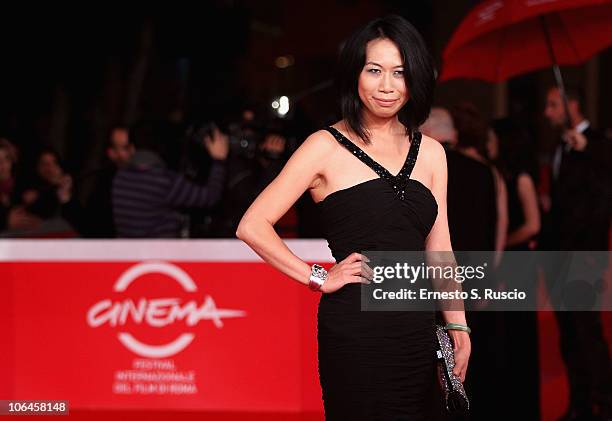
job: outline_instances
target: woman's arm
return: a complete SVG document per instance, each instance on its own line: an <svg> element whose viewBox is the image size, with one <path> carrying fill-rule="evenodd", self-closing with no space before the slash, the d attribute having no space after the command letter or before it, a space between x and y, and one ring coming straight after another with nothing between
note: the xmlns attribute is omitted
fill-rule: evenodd
<svg viewBox="0 0 612 421"><path fill-rule="evenodd" d="M494 266L497 267L501 261L502 254L505 248L508 225L508 215L507 194L507 190L504 179L496 168L492 167L495 185L496 195L496 204L497 216L496 220L495 251Z"/></svg>
<svg viewBox="0 0 612 421"><path fill-rule="evenodd" d="M241 219L236 232L236 236L245 242L263 259L277 269L294 279L307 285L311 271L311 267L291 252L275 231L273 226L314 182L322 174L323 169L334 149L333 139L329 139L320 132L315 132L305 140L292 155L276 178L261 192L247 210Z"/></svg>
<svg viewBox="0 0 612 421"><path fill-rule="evenodd" d="M236 236L245 242L263 259L277 269L297 281L308 285L312 267L292 253L274 230L274 224L279 220L304 192L319 180L326 166L331 159L338 146L335 139L321 131L310 135L293 154L279 174L258 196L244 214L237 229ZM353 253L341 262L332 267L320 291L325 293L335 291L350 282L368 283L372 276L371 268L361 262L366 257L358 253Z"/></svg>
<svg viewBox="0 0 612 421"><path fill-rule="evenodd" d="M446 256L453 259L447 212L447 180L448 176L447 171L446 154L442 146L437 141L429 142L431 152L428 161L432 168L432 185L431 190L435 198L438 205L438 213L434 224L426 240L426 250L429 255L438 257L436 252L450 252L448 253L438 253L441 259L446 261ZM442 311L444 318L447 323L466 323L465 314L464 310L454 310L452 311Z"/></svg>
<svg viewBox="0 0 612 421"><path fill-rule="evenodd" d="M536 189L533 181L530 175L526 173L520 173L517 179L517 190L519 199L521 204L524 217L524 223L516 229L509 233L506 242L507 247L513 246L530 240L535 235L540 231L540 214L538 206L538 201Z"/></svg>
<svg viewBox="0 0 612 421"><path fill-rule="evenodd" d="M447 171L446 154L442 146L435 140L429 141L430 159L426 160L432 168L432 192L438 205L438 214L435 222L426 240L426 249L427 253L438 252L451 252L440 254L452 256L452 248L448 224L447 209ZM453 371L455 375L459 376L462 382L465 380L469 357L471 350L471 342L467 332L456 330L448 330L454 344L456 365ZM457 323L466 325L465 310L445 310L441 312L446 323ZM460 283L455 290L461 291ZM461 302L459 307L463 307Z"/></svg>

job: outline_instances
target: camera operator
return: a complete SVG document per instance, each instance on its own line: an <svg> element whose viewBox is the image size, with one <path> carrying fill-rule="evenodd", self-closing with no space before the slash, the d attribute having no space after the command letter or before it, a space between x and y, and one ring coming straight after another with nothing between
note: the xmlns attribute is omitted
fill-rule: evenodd
<svg viewBox="0 0 612 421"><path fill-rule="evenodd" d="M180 212L187 208L204 208L211 207L217 203L221 196L226 173L225 163L228 153L228 136L224 134L215 126L208 132L203 134L200 139L212 159L212 164L205 184L188 180L185 175L170 170L162 158L165 154L160 150L162 144L158 138L159 134L154 125L144 125L135 130L135 141L136 151L127 166L119 170L113 181L112 193L113 211L118 238L173 238L180 237L186 224L186 215Z"/></svg>
<svg viewBox="0 0 612 421"><path fill-rule="evenodd" d="M273 121L263 128L251 122L242 123L239 133L235 132L235 136L230 136L230 156L228 164L229 172L226 188L223 200L219 210L213 217L212 235L216 237L233 238L237 227L242 215L261 191L275 178L282 169L288 157L288 137L280 121ZM278 221L275 227L282 237L295 237L296 219L293 207L287 213L285 217Z"/></svg>

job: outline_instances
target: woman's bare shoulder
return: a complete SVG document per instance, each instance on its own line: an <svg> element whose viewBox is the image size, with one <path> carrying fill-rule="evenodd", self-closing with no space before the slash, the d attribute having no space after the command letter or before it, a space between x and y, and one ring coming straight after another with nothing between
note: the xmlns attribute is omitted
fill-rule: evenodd
<svg viewBox="0 0 612 421"><path fill-rule="evenodd" d="M337 150L338 146L337 142L330 133L322 129L314 132L307 137L293 153L288 162L287 168L290 169L294 168L301 172L306 172L315 174L319 174L323 173L329 161Z"/></svg>
<svg viewBox="0 0 612 421"><path fill-rule="evenodd" d="M324 129L320 129L312 133L305 139L304 143L307 143L312 146L316 146L320 148L325 148L332 149L336 146L337 142L334 138L330 132Z"/></svg>
<svg viewBox="0 0 612 421"><path fill-rule="evenodd" d="M535 183L534 183L533 179L530 174L526 171L522 171L517 175L516 182L517 184L519 189L530 189L534 188Z"/></svg>
<svg viewBox="0 0 612 421"><path fill-rule="evenodd" d="M422 158L426 161L431 165L435 166L440 165L445 165L446 161L446 153L444 148L442 144L433 138L422 134L421 144L419 150L419 158Z"/></svg>

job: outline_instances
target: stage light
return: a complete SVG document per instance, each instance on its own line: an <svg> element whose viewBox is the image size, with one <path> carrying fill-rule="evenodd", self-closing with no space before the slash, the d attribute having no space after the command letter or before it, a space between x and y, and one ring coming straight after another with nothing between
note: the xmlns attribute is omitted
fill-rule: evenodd
<svg viewBox="0 0 612 421"><path fill-rule="evenodd" d="M279 101L280 105L280 106L278 110L279 115L283 116L287 114L289 111L289 98L286 96L282 96Z"/></svg>
<svg viewBox="0 0 612 421"><path fill-rule="evenodd" d="M292 66L294 63L294 57L291 55L288 55L284 56L280 56L275 59L275 64L277 68L283 69Z"/></svg>
<svg viewBox="0 0 612 421"><path fill-rule="evenodd" d="M274 100L271 105L273 109L278 115L280 117L284 117L289 111L290 110L289 99L287 96L282 96L277 99Z"/></svg>

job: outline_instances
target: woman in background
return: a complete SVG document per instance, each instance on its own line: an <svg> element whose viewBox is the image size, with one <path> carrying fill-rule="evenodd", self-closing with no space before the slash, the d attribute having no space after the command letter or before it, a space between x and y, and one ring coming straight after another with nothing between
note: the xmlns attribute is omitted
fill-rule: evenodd
<svg viewBox="0 0 612 421"><path fill-rule="evenodd" d="M507 196L506 185L500 173L489 160L487 146L489 139L489 127L485 118L473 104L464 102L452 107L451 113L457 134L457 139L452 160L454 180L449 180L449 190L452 190L453 197L449 196L449 204L453 204L453 210L448 214L453 244L457 250L489 250L498 252L495 256L497 263L505 246L508 219ZM462 220L478 221L477 225L472 224L466 227ZM451 163L449 159L449 174Z"/></svg>
<svg viewBox="0 0 612 421"><path fill-rule="evenodd" d="M534 180L530 173L529 154L525 152L530 149L529 139L525 129L508 119L500 119L493 122L492 140L494 147L489 149L491 155L490 157L500 171L506 183L508 194L508 211L509 217L508 232L505 246L506 250L532 250L535 246L533 240L540 231L540 215L535 184Z"/></svg>
<svg viewBox="0 0 612 421"><path fill-rule="evenodd" d="M455 147L447 150L449 178L448 183L448 218L453 247L457 252L457 260L460 265L474 264L473 259L477 258L478 264L487 266L486 276L481 280L472 279L464 285L465 290L477 289L482 292L486 288L497 289L496 268L501 260L505 243L507 224L507 201L505 184L499 172L491 163L487 156L489 125L482 113L471 103L463 102L450 109L457 136ZM499 373L505 372L509 356L505 355L501 346L504 340L500 331L503 326L503 314L493 310L491 300L468 301L467 321L473 328L472 340L474 351L473 362L467 384L467 391L472 393L473 403L470 408L473 419L506 419L500 409L507 405L506 397L493 387L499 380Z"/></svg>
<svg viewBox="0 0 612 421"><path fill-rule="evenodd" d="M540 419L538 341L536 302L537 268L534 254L530 252L535 246L535 239L540 229L540 213L534 179L531 175L531 171L535 166L528 161L533 155L529 153L531 143L526 129L509 119L500 119L492 122L491 159L495 162L506 182L508 193L509 222L506 243L506 252L499 269L500 280L506 290L516 289L527 292L527 299L521 303L527 311L508 311L503 314L504 328L504 344L502 348L507 356L505 381L506 393L514 396L521 402L521 406L507 405L508 419ZM521 342L514 340L514 332L520 332Z"/></svg>
<svg viewBox="0 0 612 421"><path fill-rule="evenodd" d="M17 230L32 229L38 226L41 222L39 218L29 213L22 206L15 206L18 202L16 184L16 167L18 159L18 153L17 149L11 142L6 139L0 138L0 232L4 231Z"/></svg>

